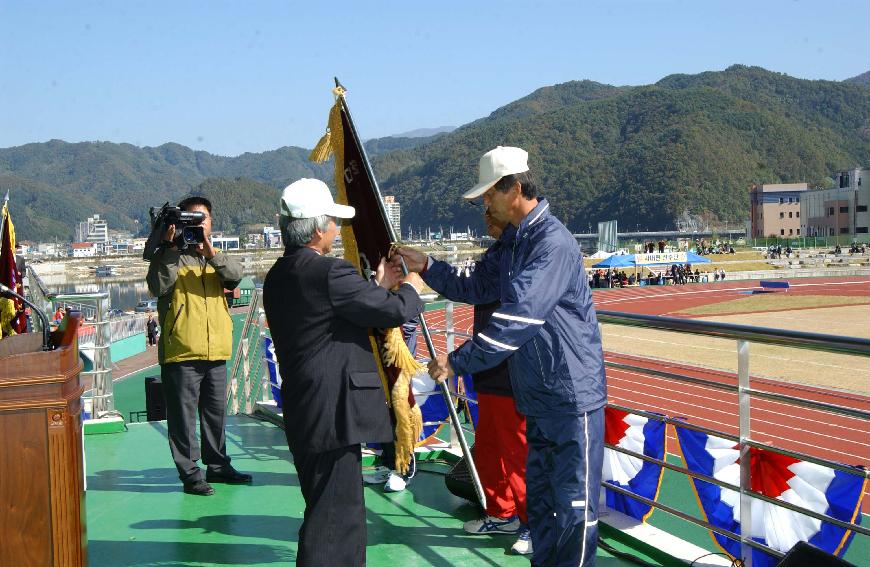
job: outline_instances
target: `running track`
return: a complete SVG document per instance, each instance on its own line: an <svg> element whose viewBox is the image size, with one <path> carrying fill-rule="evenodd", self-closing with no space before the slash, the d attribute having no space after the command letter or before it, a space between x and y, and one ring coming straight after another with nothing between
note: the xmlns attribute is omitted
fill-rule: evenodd
<svg viewBox="0 0 870 567"><path fill-rule="evenodd" d="M645 373L643 369L673 372L724 384L736 385L736 375L690 365L606 352L605 361L633 365L640 370L607 369L609 401L615 404L687 418L690 422L734 435L738 434L738 410L736 394L708 386L694 385ZM761 442L852 465L870 466L870 422L779 402L753 399L751 404L752 438ZM673 312L695 306L716 303L743 297L739 292L759 289L758 281L743 281L677 286L652 286L595 291L593 295L597 309L656 315L677 316ZM859 395L755 378L750 382L754 389L786 394L870 412L870 398ZM789 295L835 295L866 296L870 304L870 278L821 278L792 280ZM454 313L454 324L457 331L471 334L473 319L471 306L456 306ZM444 310L426 313L426 320L431 329L444 329ZM432 335L438 353L444 352L446 343L443 335ZM678 453L673 430L668 427L668 451ZM863 511L870 512L870 497L865 497ZM421 339L418 352L425 353L426 348ZM457 336L456 346L465 340Z"/></svg>

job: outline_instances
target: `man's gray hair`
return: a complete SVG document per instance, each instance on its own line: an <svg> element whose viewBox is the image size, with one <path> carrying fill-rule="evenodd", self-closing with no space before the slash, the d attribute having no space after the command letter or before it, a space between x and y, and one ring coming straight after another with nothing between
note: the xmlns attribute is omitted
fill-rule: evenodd
<svg viewBox="0 0 870 567"><path fill-rule="evenodd" d="M327 230L331 217L327 215L322 215L314 217L298 219L282 215L279 220L279 226L285 247L297 247L307 245L315 235L315 231L318 229L322 232Z"/></svg>

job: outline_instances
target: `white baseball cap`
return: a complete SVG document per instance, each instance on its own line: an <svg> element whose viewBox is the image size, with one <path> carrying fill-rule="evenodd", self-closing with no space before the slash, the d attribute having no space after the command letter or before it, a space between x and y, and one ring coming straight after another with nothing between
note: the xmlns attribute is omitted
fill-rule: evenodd
<svg viewBox="0 0 870 567"><path fill-rule="evenodd" d="M287 186L283 191L280 203L280 215L298 219L315 217L325 215L343 219L349 219L354 217L356 210L352 207L335 203L327 185L318 179L302 178Z"/></svg>
<svg viewBox="0 0 870 567"><path fill-rule="evenodd" d="M473 199L483 194L499 181L503 176L529 171L528 162L528 152L517 147L499 146L484 154L479 163L479 173L478 184L462 196L466 199Z"/></svg>

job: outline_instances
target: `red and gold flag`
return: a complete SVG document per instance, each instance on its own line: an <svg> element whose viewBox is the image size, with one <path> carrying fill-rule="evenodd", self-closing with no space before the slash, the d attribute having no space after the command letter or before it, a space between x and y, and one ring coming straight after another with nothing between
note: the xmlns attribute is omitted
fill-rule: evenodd
<svg viewBox="0 0 870 567"><path fill-rule="evenodd" d="M16 245L14 226L9 211L8 203L9 195L7 191L0 216L0 257L0 282L20 295L24 293L20 274L17 268L15 255ZM24 304L18 299L0 297L0 337L23 333L26 329L26 318L24 314Z"/></svg>
<svg viewBox="0 0 870 567"><path fill-rule="evenodd" d="M341 229L344 257L358 268L363 276L368 278L377 268L382 258L387 258L396 239L386 214L380 193L344 100L345 91L340 85L333 91L336 101L330 112L327 132L311 153L310 160L323 163L330 155L335 155L336 202L354 207L356 212L352 223L344 223ZM381 377L390 406L396 418L396 470L406 474L414 447L420 438L423 428L422 414L414 399L410 379L423 366L414 359L403 339L400 327L380 332L371 331L370 337Z"/></svg>

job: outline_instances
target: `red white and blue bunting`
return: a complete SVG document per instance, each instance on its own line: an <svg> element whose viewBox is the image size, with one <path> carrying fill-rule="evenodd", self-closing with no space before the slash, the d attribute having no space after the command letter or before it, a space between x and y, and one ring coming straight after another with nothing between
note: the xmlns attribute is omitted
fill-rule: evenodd
<svg viewBox="0 0 870 567"><path fill-rule="evenodd" d="M666 452L666 423L609 407L605 411L605 442L653 458L664 460ZM663 476L663 466L605 447L602 479L651 500L656 500ZM652 512L653 507L635 499L606 488L606 506L642 521L646 520Z"/></svg>
<svg viewBox="0 0 870 567"><path fill-rule="evenodd" d="M772 451L750 448L752 490L778 500L788 502L843 521L860 523L860 509L865 486L863 470L856 468L856 475L792 458ZM785 553L800 541L805 541L831 554L842 557L855 533L833 525L758 499L753 499L751 536L756 541ZM739 449L735 442L675 425L678 439L688 470L704 474L733 485L739 485L740 472ZM739 492L693 478L693 485L703 514L709 523L737 534L741 534L740 515L740 497ZM711 532L716 544L734 558L740 557L740 542ZM753 550L753 565L757 567L773 567L777 559L759 550Z"/></svg>

